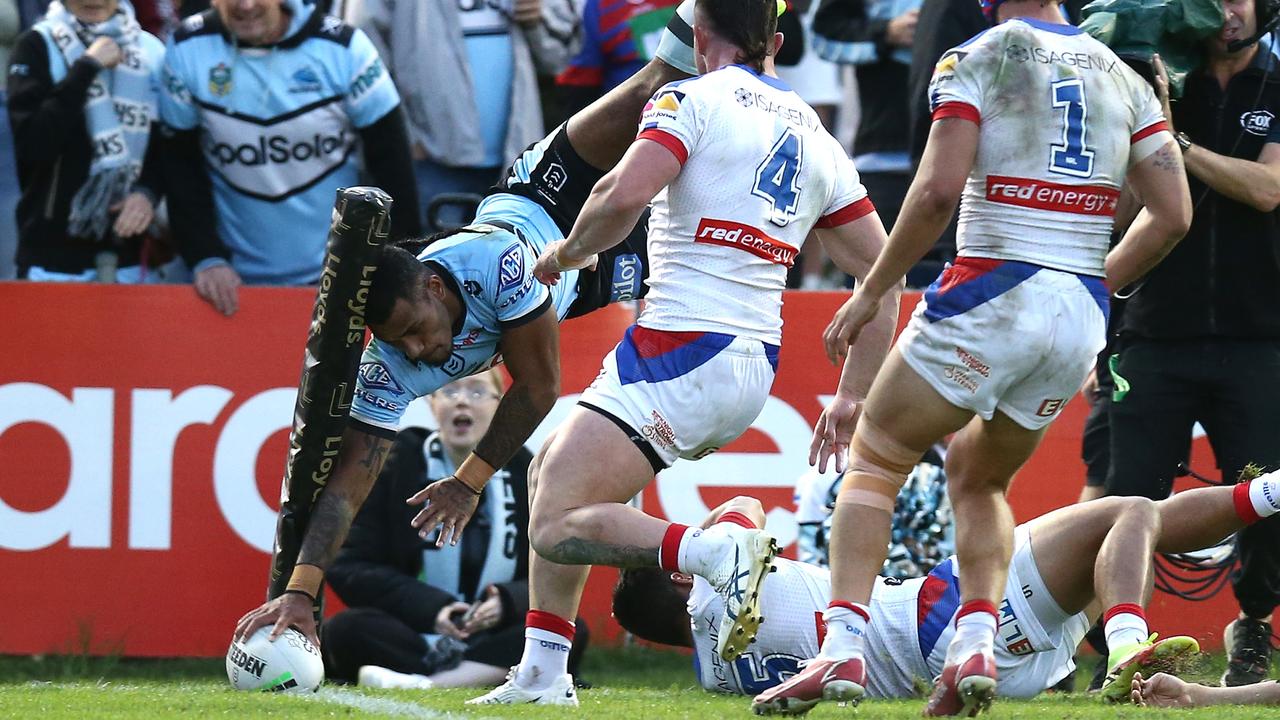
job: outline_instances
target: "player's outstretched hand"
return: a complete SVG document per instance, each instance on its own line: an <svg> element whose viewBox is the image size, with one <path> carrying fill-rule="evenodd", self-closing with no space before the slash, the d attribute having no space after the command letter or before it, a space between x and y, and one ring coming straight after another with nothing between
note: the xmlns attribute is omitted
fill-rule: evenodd
<svg viewBox="0 0 1280 720"><path fill-rule="evenodd" d="M408 505L425 505L410 523L424 540L436 526L440 526L441 530L436 541L436 547L442 547L449 538L450 544L457 545L478 504L479 496L468 486L456 477L451 475L428 486L405 501Z"/></svg>
<svg viewBox="0 0 1280 720"><path fill-rule="evenodd" d="M260 628L269 625L274 625L269 638L273 641L292 626L309 639L316 647L320 646L313 614L311 598L299 592L287 592L242 616L235 627L234 639L244 641Z"/></svg>
<svg viewBox="0 0 1280 720"><path fill-rule="evenodd" d="M1158 673L1148 679L1143 677L1139 671L1133 677L1131 683L1131 701L1138 706L1163 707L1194 707L1196 704L1190 693L1191 685L1174 676L1164 673Z"/></svg>
<svg viewBox="0 0 1280 720"><path fill-rule="evenodd" d="M566 241L562 240L550 243L543 251L537 260L533 271L536 279L546 285L552 286L558 283L563 272L576 269L595 269L598 261L598 256L594 254L583 260L572 258L561 252Z"/></svg>
<svg viewBox="0 0 1280 720"><path fill-rule="evenodd" d="M881 298L872 296L856 289L853 294L837 311L824 333L823 338L826 353L832 364L839 364L848 352L849 346L855 342L863 329L880 311Z"/></svg>
<svg viewBox="0 0 1280 720"><path fill-rule="evenodd" d="M836 472L844 472L847 463L848 451L855 426L862 409L862 402L836 396L823 411L815 427L810 449L809 462L811 466L816 464L820 472L826 473L829 461L834 457Z"/></svg>

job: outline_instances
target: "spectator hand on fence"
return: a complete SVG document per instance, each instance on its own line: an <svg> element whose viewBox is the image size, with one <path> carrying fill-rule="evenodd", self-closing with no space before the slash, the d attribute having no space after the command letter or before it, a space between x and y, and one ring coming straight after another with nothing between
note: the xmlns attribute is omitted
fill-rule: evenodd
<svg viewBox="0 0 1280 720"><path fill-rule="evenodd" d="M219 264L201 270L195 274L194 282L196 290L200 297L211 304L219 312L227 316L233 315L238 309L238 289L242 282L240 276L229 264Z"/></svg>

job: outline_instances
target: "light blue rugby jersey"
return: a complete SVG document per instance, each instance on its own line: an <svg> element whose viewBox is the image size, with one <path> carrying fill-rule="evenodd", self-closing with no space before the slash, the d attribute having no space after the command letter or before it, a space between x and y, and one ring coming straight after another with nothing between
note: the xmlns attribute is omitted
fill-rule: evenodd
<svg viewBox="0 0 1280 720"><path fill-rule="evenodd" d="M442 367L409 361L399 350L374 338L362 356L350 417L364 424L392 432L397 429L408 404L461 377L481 372L501 361L497 348L503 328L515 327L539 317L549 306L562 321L577 298L578 271L565 272L557 286L547 287L532 276L536 260L547 244L563 236L538 205L517 196L501 194L488 198L475 225L432 243L417 257L434 268L460 297L467 311L460 332L453 337L453 354ZM482 223L487 216L492 221L504 216L519 229L518 234Z"/></svg>
<svg viewBox="0 0 1280 720"><path fill-rule="evenodd" d="M283 0L293 16L284 40L270 48L237 47L213 10L187 18L168 46L165 61L165 86L160 99L160 116L167 125L183 130L200 127L203 154L212 179L218 231L243 279L248 283L305 284L318 280L336 188L357 185L357 130L375 123L399 105L399 96L372 43L364 33L318 12L305 0Z"/></svg>

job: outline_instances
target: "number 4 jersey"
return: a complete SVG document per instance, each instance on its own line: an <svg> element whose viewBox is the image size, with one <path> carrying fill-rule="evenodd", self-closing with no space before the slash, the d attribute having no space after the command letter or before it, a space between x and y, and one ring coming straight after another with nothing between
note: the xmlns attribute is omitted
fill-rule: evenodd
<svg viewBox="0 0 1280 720"><path fill-rule="evenodd" d="M649 224L650 289L639 325L654 330L720 332L780 345L782 292L786 275L811 228L843 225L874 211L851 160L820 123L815 112L778 79L735 64L696 78L668 84L656 93L644 110L638 138L660 142L683 164L679 176L654 198Z"/></svg>
<svg viewBox="0 0 1280 720"><path fill-rule="evenodd" d="M1017 18L989 29L944 54L936 67L929 94L934 120L956 116L981 125L977 155L962 196L957 238L960 255L1022 261L1069 272L1101 276L1117 203L1127 170L1171 140L1159 104L1149 86L1107 47L1074 26Z"/></svg>

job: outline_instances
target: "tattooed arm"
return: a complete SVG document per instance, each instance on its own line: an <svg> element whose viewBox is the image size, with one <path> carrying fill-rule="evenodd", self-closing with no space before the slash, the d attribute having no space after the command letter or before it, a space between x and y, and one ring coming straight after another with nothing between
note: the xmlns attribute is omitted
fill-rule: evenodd
<svg viewBox="0 0 1280 720"><path fill-rule="evenodd" d="M379 437L350 426L345 429L336 468L329 481L312 508L297 563L312 565L325 569L332 562L345 539L354 518L372 487L382 467L393 440Z"/></svg>
<svg viewBox="0 0 1280 720"><path fill-rule="evenodd" d="M318 585L324 569L331 563L345 539L351 523L378 476L392 442L349 426L345 431L335 471L313 506L296 566L311 566L301 571L307 574L308 584ZM307 592L290 590L242 616L237 624L234 637L239 640L249 637L260 627L273 625L271 636L273 640L291 626L299 630L318 646L319 641L312 609L314 599L309 588ZM299 570L295 567L294 579L299 578Z"/></svg>
<svg viewBox="0 0 1280 720"><path fill-rule="evenodd" d="M424 539L437 525L442 527L436 546L449 542L456 544L476 507L481 489L496 469L504 466L524 444L554 405L560 394L558 322L554 309L548 305L539 316L515 327L502 330L500 350L513 382L500 402L488 430L454 475L432 484L408 500L413 505L425 505L412 522Z"/></svg>
<svg viewBox="0 0 1280 720"><path fill-rule="evenodd" d="M1172 137L1161 148L1133 166L1128 173L1128 179L1137 195L1142 198L1144 206L1119 243L1108 253L1105 263L1107 287L1117 291L1142 277L1169 253L1190 227L1192 207L1182 155Z"/></svg>

